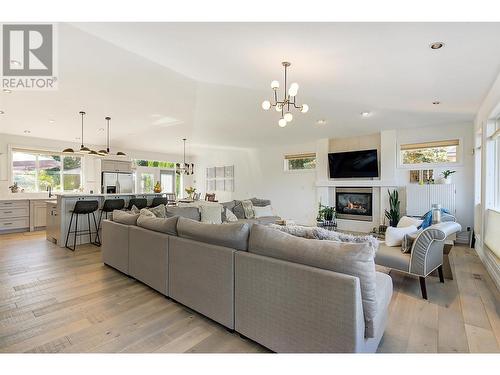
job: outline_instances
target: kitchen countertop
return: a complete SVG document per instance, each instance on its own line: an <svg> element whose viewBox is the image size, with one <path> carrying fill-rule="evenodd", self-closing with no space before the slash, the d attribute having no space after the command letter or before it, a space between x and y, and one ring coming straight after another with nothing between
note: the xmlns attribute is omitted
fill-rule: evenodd
<svg viewBox="0 0 500 375"><path fill-rule="evenodd" d="M4 201L21 200L37 200L37 201L41 200L41 201L49 199L49 197L48 196L44 197L31 197L28 195L24 193L18 193L18 195L16 194L12 194L12 196L2 196L0 197L0 201Z"/></svg>
<svg viewBox="0 0 500 375"><path fill-rule="evenodd" d="M162 193L117 193L109 194L97 193L93 194L83 193L56 193L52 195L54 195L58 197L104 197L125 196L135 196L139 195L156 196L164 194Z"/></svg>

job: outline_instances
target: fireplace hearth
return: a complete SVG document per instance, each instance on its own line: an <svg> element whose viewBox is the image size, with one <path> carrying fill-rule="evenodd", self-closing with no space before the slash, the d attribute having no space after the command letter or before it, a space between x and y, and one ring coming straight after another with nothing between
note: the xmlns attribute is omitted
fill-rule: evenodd
<svg viewBox="0 0 500 375"><path fill-rule="evenodd" d="M366 221L372 221L373 203L373 188L343 188L337 187L335 191L335 197L337 218L342 219Z"/></svg>

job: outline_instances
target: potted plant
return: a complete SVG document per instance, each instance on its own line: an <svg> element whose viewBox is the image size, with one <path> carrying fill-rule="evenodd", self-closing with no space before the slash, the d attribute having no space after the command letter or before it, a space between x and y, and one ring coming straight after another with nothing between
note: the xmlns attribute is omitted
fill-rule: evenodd
<svg viewBox="0 0 500 375"><path fill-rule="evenodd" d="M188 195L188 199L192 200L193 199L193 195L196 191L196 188L195 188L191 186L190 186L186 188L185 189L185 190Z"/></svg>
<svg viewBox="0 0 500 375"><path fill-rule="evenodd" d="M442 182L442 183L447 184L451 184L451 175L457 172L453 170L446 170L441 173L443 177Z"/></svg>
<svg viewBox="0 0 500 375"><path fill-rule="evenodd" d="M390 207L389 211L385 209L385 217L389 220L390 226L395 227L396 227L400 219L400 204L398 191L396 189L391 192L389 189L388 191Z"/></svg>

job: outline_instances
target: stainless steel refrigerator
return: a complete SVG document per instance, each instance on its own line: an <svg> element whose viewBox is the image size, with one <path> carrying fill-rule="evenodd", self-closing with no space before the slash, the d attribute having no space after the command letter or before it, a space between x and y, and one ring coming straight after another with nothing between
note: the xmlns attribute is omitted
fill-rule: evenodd
<svg viewBox="0 0 500 375"><path fill-rule="evenodd" d="M102 184L101 182L102 189L102 193L134 193L134 182L132 173L112 172L102 172Z"/></svg>

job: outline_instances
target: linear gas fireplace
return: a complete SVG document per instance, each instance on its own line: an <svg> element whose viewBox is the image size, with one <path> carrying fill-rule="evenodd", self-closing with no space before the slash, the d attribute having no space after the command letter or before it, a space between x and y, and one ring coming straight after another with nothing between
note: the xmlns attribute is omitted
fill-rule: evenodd
<svg viewBox="0 0 500 375"><path fill-rule="evenodd" d="M335 195L337 218L344 219L366 221L372 221L373 201L373 188L345 188L337 187L335 190Z"/></svg>

